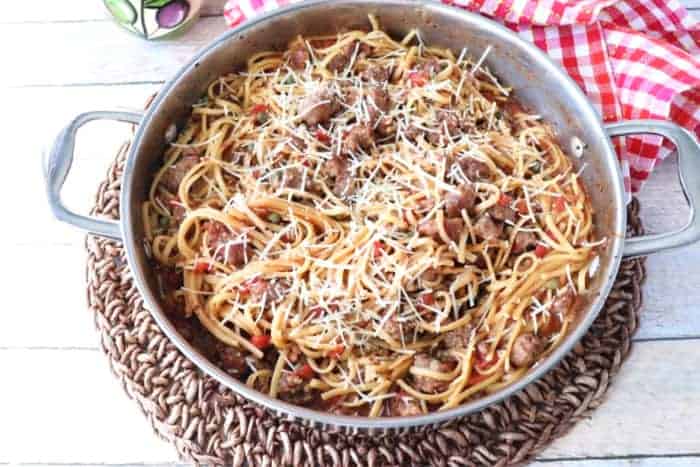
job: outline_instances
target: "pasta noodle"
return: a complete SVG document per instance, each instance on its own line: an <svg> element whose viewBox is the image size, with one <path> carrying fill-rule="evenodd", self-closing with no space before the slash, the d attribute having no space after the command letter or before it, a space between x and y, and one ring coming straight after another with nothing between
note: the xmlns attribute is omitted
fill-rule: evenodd
<svg viewBox="0 0 700 467"><path fill-rule="evenodd" d="M573 323L598 261L593 212L583 184L550 128L536 115L528 113L484 65L489 49L477 60L423 43L417 30L397 42L382 31L374 17L369 31L356 30L332 36L297 38L285 52L267 51L250 57L245 70L216 78L164 155L142 209L146 238L165 304L176 325L231 374L271 396L334 413L374 416L403 416L450 408L513 383L559 344Z"/></svg>

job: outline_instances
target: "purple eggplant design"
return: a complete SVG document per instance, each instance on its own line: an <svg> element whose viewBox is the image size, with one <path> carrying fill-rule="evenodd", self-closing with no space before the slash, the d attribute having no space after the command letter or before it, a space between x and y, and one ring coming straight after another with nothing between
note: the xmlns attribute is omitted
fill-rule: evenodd
<svg viewBox="0 0 700 467"><path fill-rule="evenodd" d="M189 13L190 7L189 3L185 0L172 0L166 2L163 6L158 9L156 15L156 22L160 27L170 29L178 26L186 19Z"/></svg>
<svg viewBox="0 0 700 467"><path fill-rule="evenodd" d="M147 39L164 35L169 30L173 30L186 23L190 16L192 9L189 0L144 0L135 3L129 0L103 0L104 5L119 24L131 30L140 34Z"/></svg>

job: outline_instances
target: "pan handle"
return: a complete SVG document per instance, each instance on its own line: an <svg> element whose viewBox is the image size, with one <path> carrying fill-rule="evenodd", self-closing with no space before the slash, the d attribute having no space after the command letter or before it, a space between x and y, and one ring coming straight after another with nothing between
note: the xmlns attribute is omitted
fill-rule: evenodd
<svg viewBox="0 0 700 467"><path fill-rule="evenodd" d="M79 128L86 123L94 120L105 119L114 120L136 124L140 124L143 114L142 112L119 111L94 111L81 114L71 121L59 134L56 138L51 149L44 167L44 172L50 208L57 219L70 224L90 233L116 240L122 240L120 224L116 221L78 214L71 211L64 205L61 199L61 189L70 170L72 164L74 153L76 134Z"/></svg>
<svg viewBox="0 0 700 467"><path fill-rule="evenodd" d="M634 134L656 134L666 137L676 145L679 161L679 176L682 189L690 208L690 217L685 226L676 231L657 234L651 234L627 239L624 246L623 257L636 257L688 245L700 240L700 218L697 208L700 203L700 145L692 133L671 122L655 120L635 120L614 123L606 125L606 129L609 136L622 136Z"/></svg>

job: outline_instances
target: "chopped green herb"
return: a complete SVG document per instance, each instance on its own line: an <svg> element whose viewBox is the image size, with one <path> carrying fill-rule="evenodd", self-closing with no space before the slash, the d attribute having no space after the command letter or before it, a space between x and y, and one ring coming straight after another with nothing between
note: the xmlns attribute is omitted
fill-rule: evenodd
<svg viewBox="0 0 700 467"><path fill-rule="evenodd" d="M296 81L294 75L290 74L289 74L283 82L283 84L288 85L294 84Z"/></svg>
<svg viewBox="0 0 700 467"><path fill-rule="evenodd" d="M261 125L262 124L266 123L269 119L269 114L266 112L259 112L256 117L256 123Z"/></svg>
<svg viewBox="0 0 700 467"><path fill-rule="evenodd" d="M164 228L166 228L170 225L170 221L169 217L165 216L159 216L159 225Z"/></svg>
<svg viewBox="0 0 700 467"><path fill-rule="evenodd" d="M267 215L267 220L272 223L275 224L279 224L281 220L281 218L279 214L275 212L272 212Z"/></svg>
<svg viewBox="0 0 700 467"><path fill-rule="evenodd" d="M553 278L546 282L545 287L552 290L555 290L559 288L559 281L557 278Z"/></svg>

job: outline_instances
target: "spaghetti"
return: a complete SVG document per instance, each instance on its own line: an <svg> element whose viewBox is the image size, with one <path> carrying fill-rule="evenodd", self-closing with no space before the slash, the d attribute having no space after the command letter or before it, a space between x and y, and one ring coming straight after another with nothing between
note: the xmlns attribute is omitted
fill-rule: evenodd
<svg viewBox="0 0 700 467"><path fill-rule="evenodd" d="M165 154L143 207L147 251L151 254L166 305L179 329L233 375L267 394L298 404L337 413L372 416L405 416L450 408L513 383L560 343L576 319L579 297L585 295L598 263L592 208L581 180L546 124L523 109L483 64L489 49L477 60L423 44L417 30L397 42L382 31L373 17L370 28L326 37L297 38L285 52L263 52L250 57L245 71L222 76L212 83Z"/></svg>

